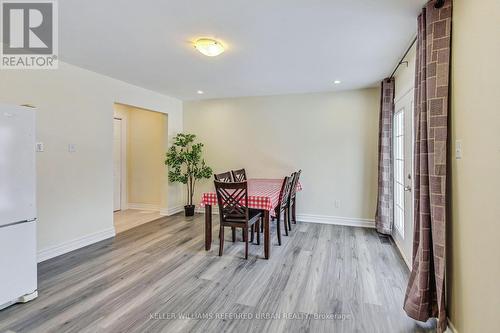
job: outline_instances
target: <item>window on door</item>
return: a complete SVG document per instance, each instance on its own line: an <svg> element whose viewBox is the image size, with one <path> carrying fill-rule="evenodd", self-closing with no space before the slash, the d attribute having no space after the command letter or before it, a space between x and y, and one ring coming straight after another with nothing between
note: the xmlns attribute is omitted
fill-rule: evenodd
<svg viewBox="0 0 500 333"><path fill-rule="evenodd" d="M394 138L393 146L394 168L394 224L398 233L404 238L404 225L405 211L404 207L405 197L405 181L404 179L405 169L404 152L405 154L404 143L405 143L404 136L404 108L395 113L394 118L393 138Z"/></svg>

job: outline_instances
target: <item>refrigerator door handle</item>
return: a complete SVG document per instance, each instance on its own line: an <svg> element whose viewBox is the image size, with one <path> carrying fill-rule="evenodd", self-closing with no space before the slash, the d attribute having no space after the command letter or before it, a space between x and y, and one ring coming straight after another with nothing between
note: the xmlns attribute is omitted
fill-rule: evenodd
<svg viewBox="0 0 500 333"><path fill-rule="evenodd" d="M36 220L36 218L31 218L33 219L29 219L16 222L6 224L2 225L0 225L0 229L2 228L11 226L20 224L32 222Z"/></svg>

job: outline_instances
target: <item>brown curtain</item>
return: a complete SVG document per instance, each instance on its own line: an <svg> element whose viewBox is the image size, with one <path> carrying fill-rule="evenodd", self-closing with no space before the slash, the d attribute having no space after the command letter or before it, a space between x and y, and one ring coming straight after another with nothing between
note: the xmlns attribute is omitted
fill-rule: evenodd
<svg viewBox="0 0 500 333"><path fill-rule="evenodd" d="M446 329L445 288L444 284L446 255L445 240L446 229L447 177L447 166L448 110L451 32L451 18L452 0L446 0L442 8L436 9L433 1L429 2L418 17L418 26L415 95L415 151L414 155L415 167L414 198L415 209L414 224L413 264L405 299L404 308L407 314L416 320L425 321L433 317L438 317L438 332L442 332Z"/></svg>
<svg viewBox="0 0 500 333"><path fill-rule="evenodd" d="M390 79L384 79L381 84L381 98L380 109L379 132L378 171L378 193L377 206L375 220L376 230L380 233L387 234L391 234L393 225L393 162L392 164L393 140L392 136L393 130L394 104L395 83L394 78Z"/></svg>

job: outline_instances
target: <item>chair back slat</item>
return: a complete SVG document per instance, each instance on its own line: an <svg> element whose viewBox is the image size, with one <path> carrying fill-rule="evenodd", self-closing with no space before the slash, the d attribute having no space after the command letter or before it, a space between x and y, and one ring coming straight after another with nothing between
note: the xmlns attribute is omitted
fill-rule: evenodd
<svg viewBox="0 0 500 333"><path fill-rule="evenodd" d="M288 177L288 176L284 178L280 192L278 207L280 211L284 209L287 206L290 194L292 183L292 177Z"/></svg>
<svg viewBox="0 0 500 333"><path fill-rule="evenodd" d="M231 172L228 171L223 173L218 174L214 174L214 176L215 180L223 182L231 182L233 181Z"/></svg>
<svg viewBox="0 0 500 333"><path fill-rule="evenodd" d="M240 182L245 181L247 180L246 173L245 169L238 169L240 170L235 170L231 171L233 178L235 182Z"/></svg>
<svg viewBox="0 0 500 333"><path fill-rule="evenodd" d="M248 220L249 215L248 210L248 189L247 182L225 182L216 180L214 181L217 197L220 216L223 221Z"/></svg>
<svg viewBox="0 0 500 333"><path fill-rule="evenodd" d="M300 171L295 172L292 174L293 180L290 193L290 198L295 198L296 194L297 187L299 182L299 180L301 173L302 170L298 170Z"/></svg>

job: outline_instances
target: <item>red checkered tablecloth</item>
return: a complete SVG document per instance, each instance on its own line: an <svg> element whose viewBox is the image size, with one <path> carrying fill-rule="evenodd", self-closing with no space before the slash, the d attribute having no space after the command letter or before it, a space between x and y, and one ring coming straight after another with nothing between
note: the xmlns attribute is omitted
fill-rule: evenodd
<svg viewBox="0 0 500 333"><path fill-rule="evenodd" d="M273 212L278 203L283 179L248 179L248 207L250 208L266 210ZM206 205L217 205L217 196L215 192L207 192L202 194L202 199L200 204L203 208ZM297 191L301 191L302 187L299 181L297 185Z"/></svg>

